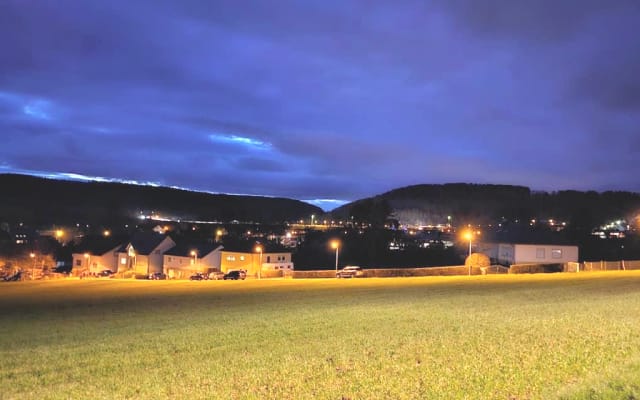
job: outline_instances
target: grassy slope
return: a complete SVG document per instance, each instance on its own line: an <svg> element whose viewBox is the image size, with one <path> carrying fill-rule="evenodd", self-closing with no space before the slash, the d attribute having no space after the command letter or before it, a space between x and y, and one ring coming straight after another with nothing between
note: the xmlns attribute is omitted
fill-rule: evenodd
<svg viewBox="0 0 640 400"><path fill-rule="evenodd" d="M0 286L0 398L309 398L331 399L392 398L396 399L445 398L640 398L640 272L596 274L332 280L212 282L76 281L6 283Z"/></svg>

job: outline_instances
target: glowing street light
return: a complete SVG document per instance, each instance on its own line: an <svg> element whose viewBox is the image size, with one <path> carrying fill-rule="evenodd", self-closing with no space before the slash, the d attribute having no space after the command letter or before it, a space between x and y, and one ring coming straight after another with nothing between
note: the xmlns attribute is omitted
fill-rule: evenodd
<svg viewBox="0 0 640 400"><path fill-rule="evenodd" d="M463 236L465 240L468 240L469 244L469 251L468 255L470 256L471 254L473 234L471 231L466 231Z"/></svg>
<svg viewBox="0 0 640 400"><path fill-rule="evenodd" d="M36 256L33 252L29 254L30 258L34 259L33 260L32 270L31 277L32 281L34 278L34 273L36 262Z"/></svg>
<svg viewBox="0 0 640 400"><path fill-rule="evenodd" d="M88 253L84 253L84 256L86 263L87 268L90 269L90 254Z"/></svg>
<svg viewBox="0 0 640 400"><path fill-rule="evenodd" d="M254 251L259 253L259 259L258 274L258 278L261 279L262 260L263 247L260 245L256 245L255 249L256 250Z"/></svg>
<svg viewBox="0 0 640 400"><path fill-rule="evenodd" d="M479 230L474 232L470 230L468 230L463 234L463 238L469 242L469 246L468 255L471 256L472 248L472 240L474 236L478 236L482 233ZM471 263L469 263L469 277L471 274Z"/></svg>
<svg viewBox="0 0 640 400"><path fill-rule="evenodd" d="M338 268L338 262L339 252L340 242L337 240L332 240L330 244L332 249L335 249L336 253L335 254L335 268L337 274Z"/></svg>
<svg viewBox="0 0 640 400"><path fill-rule="evenodd" d="M192 250L190 253L191 256L194 257L193 264L194 266L197 265L197 257L198 255L196 250Z"/></svg>

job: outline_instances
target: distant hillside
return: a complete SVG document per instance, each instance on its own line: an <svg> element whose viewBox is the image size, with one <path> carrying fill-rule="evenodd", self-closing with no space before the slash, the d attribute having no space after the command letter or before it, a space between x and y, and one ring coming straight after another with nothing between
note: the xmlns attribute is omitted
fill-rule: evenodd
<svg viewBox="0 0 640 400"><path fill-rule="evenodd" d="M0 174L0 221L14 222L23 221L31 224L88 222L93 223L110 223L135 217L139 211L154 211L160 214L195 220L274 222L290 221L305 218L312 214L322 214L322 210L315 206L296 200L282 198L213 194L168 188L115 183L65 181L13 174Z"/></svg>
<svg viewBox="0 0 640 400"><path fill-rule="evenodd" d="M394 218L401 223L418 224L431 224L446 223L449 215L455 219L454 224L471 223L494 222L503 218L510 221L546 218L553 218L588 226L599 224L613 218L626 218L630 220L640 213L640 194L628 192L606 192L600 193L592 191L584 192L577 191L535 192L526 187L520 186L454 183L437 185L433 184L416 185L393 190L377 196L352 202L332 211L333 217L344 219L353 217L357 220L367 219L367 215L373 216L388 207Z"/></svg>

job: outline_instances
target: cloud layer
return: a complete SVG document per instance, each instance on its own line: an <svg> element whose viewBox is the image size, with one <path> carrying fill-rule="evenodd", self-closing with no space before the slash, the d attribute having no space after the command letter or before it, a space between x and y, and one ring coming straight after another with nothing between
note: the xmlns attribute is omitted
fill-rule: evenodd
<svg viewBox="0 0 640 400"><path fill-rule="evenodd" d="M0 2L0 171L44 171L143 181L217 192L275 195L303 199L356 199L413 183L484 182L527 185L535 189L620 189L640 191L640 74L639 2L635 1L473 1L451 0L391 2L154 1L128 2L82 1L30 2L12 0Z"/></svg>

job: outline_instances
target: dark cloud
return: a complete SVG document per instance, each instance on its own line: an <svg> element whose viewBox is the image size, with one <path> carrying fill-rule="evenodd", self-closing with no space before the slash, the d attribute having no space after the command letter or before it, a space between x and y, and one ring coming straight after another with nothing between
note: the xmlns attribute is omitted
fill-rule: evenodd
<svg viewBox="0 0 640 400"><path fill-rule="evenodd" d="M210 191L275 195L305 199L322 198L354 199L413 183L462 181L525 184L537 189L604 188L639 190L633 158L638 155L640 40L637 31L640 7L636 1L473 1L341 2L253 1L250 6L233 1L146 1L130 3L91 1L26 2L13 0L0 2L0 96L0 163L3 169L64 172L153 182Z"/></svg>

